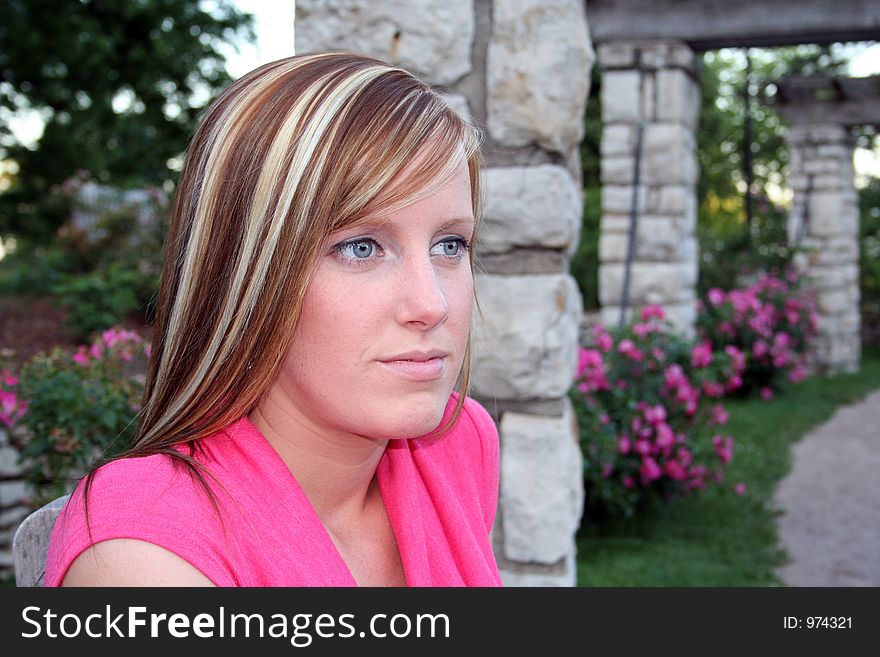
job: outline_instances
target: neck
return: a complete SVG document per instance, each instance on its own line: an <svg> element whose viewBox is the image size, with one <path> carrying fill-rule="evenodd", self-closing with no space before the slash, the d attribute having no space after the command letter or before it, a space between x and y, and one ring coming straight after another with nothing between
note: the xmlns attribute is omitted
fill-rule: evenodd
<svg viewBox="0 0 880 657"><path fill-rule="evenodd" d="M377 500L378 490L375 480L376 471L388 440L376 440L317 425L284 398L271 393L250 413L249 418L277 452L291 471L321 520L329 528L350 526L352 520L363 516L369 502Z"/></svg>

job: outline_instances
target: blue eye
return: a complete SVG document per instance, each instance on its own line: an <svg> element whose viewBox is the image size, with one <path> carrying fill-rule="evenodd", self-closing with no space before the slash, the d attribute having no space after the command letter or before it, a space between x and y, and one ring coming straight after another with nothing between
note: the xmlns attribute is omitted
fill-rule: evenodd
<svg viewBox="0 0 880 657"><path fill-rule="evenodd" d="M439 253L436 254L454 258L461 257L468 248L468 242L462 238L448 238L436 244L432 251L439 248Z"/></svg>
<svg viewBox="0 0 880 657"><path fill-rule="evenodd" d="M378 245L374 240L366 238L361 238L340 244L335 247L336 251L346 258L354 260L365 260L373 257L377 250Z"/></svg>

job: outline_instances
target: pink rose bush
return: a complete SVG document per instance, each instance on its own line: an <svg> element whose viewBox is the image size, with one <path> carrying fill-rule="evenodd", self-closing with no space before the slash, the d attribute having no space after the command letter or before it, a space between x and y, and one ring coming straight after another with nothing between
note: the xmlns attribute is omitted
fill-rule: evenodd
<svg viewBox="0 0 880 657"><path fill-rule="evenodd" d="M579 419L587 503L595 511L630 517L650 497L668 500L722 481L725 467L733 457L734 439L722 432L729 415L718 399L741 385L746 358L738 348L715 350L707 340L695 342L679 337L665 321L664 310L656 305L644 308L639 321L612 332L601 326L595 326L592 343L579 351L577 380L570 393Z"/></svg>
<svg viewBox="0 0 880 657"><path fill-rule="evenodd" d="M818 322L812 291L801 286L793 272L782 278L766 274L750 287L728 291L712 288L699 308L696 327L702 339L709 349L717 350L732 347L740 351L745 361L740 389L744 392L760 391L762 398L769 399L788 384L799 382L807 376L809 342L815 337Z"/></svg>
<svg viewBox="0 0 880 657"><path fill-rule="evenodd" d="M74 479L82 475L99 457L120 451L132 437L143 388L142 367L136 368L133 360L146 349L144 341L136 332L113 327L98 335L91 344L80 346L73 354L57 349L48 354L39 354L23 365L18 378L3 370L0 382L0 422L10 430L10 436L20 449L29 479L35 490L34 504L39 505L67 492Z"/></svg>

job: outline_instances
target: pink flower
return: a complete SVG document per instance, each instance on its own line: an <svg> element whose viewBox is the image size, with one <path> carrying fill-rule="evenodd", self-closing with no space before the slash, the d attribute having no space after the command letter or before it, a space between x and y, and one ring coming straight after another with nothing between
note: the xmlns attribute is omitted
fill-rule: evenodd
<svg viewBox="0 0 880 657"><path fill-rule="evenodd" d="M72 360L76 363L82 366L87 366L89 362L89 358L83 346L72 356Z"/></svg>
<svg viewBox="0 0 880 657"><path fill-rule="evenodd" d="M667 367L664 371L664 377L666 385L671 388L679 386L683 382L687 382L683 371L680 365L674 364Z"/></svg>
<svg viewBox="0 0 880 657"><path fill-rule="evenodd" d="M19 399L15 393L0 388L0 423L4 424L11 429L24 415L28 406L28 402L24 400Z"/></svg>
<svg viewBox="0 0 880 657"><path fill-rule="evenodd" d="M712 362L712 347L710 342L706 341L697 345L692 349L691 358L691 365L695 368L708 367Z"/></svg>
<svg viewBox="0 0 880 657"><path fill-rule="evenodd" d="M0 373L0 380L4 385L9 386L15 386L19 383L19 379L13 375L9 370L3 369Z"/></svg>
<svg viewBox="0 0 880 657"><path fill-rule="evenodd" d="M666 408L661 404L657 404L659 405L647 407L644 412L645 419L652 425L656 426L662 423L666 420L667 416Z"/></svg>
<svg viewBox="0 0 880 657"><path fill-rule="evenodd" d="M729 414L723 406L719 404L716 404L713 409L711 414L710 423L718 425L723 425L727 423L729 419Z"/></svg>
<svg viewBox="0 0 880 657"><path fill-rule="evenodd" d="M765 386L760 389L760 394L761 398L767 401L773 399L773 392L771 388Z"/></svg>
<svg viewBox="0 0 880 657"><path fill-rule="evenodd" d="M640 338L645 338L649 334L655 330L655 327L649 324L638 323L640 324L635 324L632 328L634 333Z"/></svg>
<svg viewBox="0 0 880 657"><path fill-rule="evenodd" d="M716 435L712 440L715 451L722 464L728 464L732 459L734 442L732 437Z"/></svg>
<svg viewBox="0 0 880 657"><path fill-rule="evenodd" d="M606 353L610 351L613 345L613 340L609 334L603 333L598 337L596 341L598 346L602 351Z"/></svg>
<svg viewBox="0 0 880 657"><path fill-rule="evenodd" d="M629 453L631 446L631 442L629 436L624 435L619 438L618 445L618 450L621 454L625 455Z"/></svg>
<svg viewBox="0 0 880 657"><path fill-rule="evenodd" d="M610 418L608 414L607 413L603 413L599 416L599 420L602 425L606 425L610 423Z"/></svg>
<svg viewBox="0 0 880 657"><path fill-rule="evenodd" d="M720 305L724 302L725 298L725 294L721 289L717 288L711 288L708 293L708 299L711 304L716 307Z"/></svg>
<svg viewBox="0 0 880 657"><path fill-rule="evenodd" d="M103 348L100 342L96 342L89 347L89 352L92 357L96 359L100 359L103 352Z"/></svg>
<svg viewBox="0 0 880 657"><path fill-rule="evenodd" d="M656 318L659 320L665 319L665 312L663 308L656 304L651 304L644 307L641 312L641 318L643 322L646 322L652 318Z"/></svg>
<svg viewBox="0 0 880 657"><path fill-rule="evenodd" d="M726 345L724 351L730 357L733 362L734 368L739 371L743 371L745 368L745 355L743 352L733 345Z"/></svg>
<svg viewBox="0 0 880 657"><path fill-rule="evenodd" d="M603 466L602 471L602 476L604 479L608 479L611 475L613 472L613 467L611 464L607 464Z"/></svg>
<svg viewBox="0 0 880 657"><path fill-rule="evenodd" d="M763 340L758 339L754 344L752 349L752 353L753 357L758 359L762 357L768 353L770 349L769 345Z"/></svg>
<svg viewBox="0 0 880 657"><path fill-rule="evenodd" d="M106 330L102 334L102 339L107 348L111 349L121 340L121 336L114 327L110 329Z"/></svg>
<svg viewBox="0 0 880 657"><path fill-rule="evenodd" d="M622 483L624 487L628 489L632 488L634 484L634 480L630 476L626 476L622 479Z"/></svg>
<svg viewBox="0 0 880 657"><path fill-rule="evenodd" d="M639 438L635 443L634 450L635 448L635 452L643 456L646 456L651 453L651 446L647 439Z"/></svg>
<svg viewBox="0 0 880 657"><path fill-rule="evenodd" d="M675 435L671 428L665 423L658 427L657 432L656 445L665 452L673 446L675 441Z"/></svg>
<svg viewBox="0 0 880 657"><path fill-rule="evenodd" d="M662 474L662 471L654 459L649 456L645 456L642 460L642 464L640 468L640 473L643 485L660 478Z"/></svg>
<svg viewBox="0 0 880 657"><path fill-rule="evenodd" d="M673 460L669 460L664 463L663 472L673 480L677 481L681 481L687 478L687 472L683 466L677 461Z"/></svg>
<svg viewBox="0 0 880 657"><path fill-rule="evenodd" d="M789 380L793 383L798 383L806 378L807 374L806 369L802 365L798 364L793 369L788 376Z"/></svg>
<svg viewBox="0 0 880 657"><path fill-rule="evenodd" d="M738 374L734 374L728 381L725 386L725 389L729 392L735 391L740 388L743 384L742 377Z"/></svg>
<svg viewBox="0 0 880 657"><path fill-rule="evenodd" d="M636 349L635 345L632 340L627 338L623 340L619 343L617 348L618 352L622 354L627 355Z"/></svg>
<svg viewBox="0 0 880 657"><path fill-rule="evenodd" d="M724 396L724 387L721 383L706 381L703 384L703 392L707 397L718 398Z"/></svg>
<svg viewBox="0 0 880 657"><path fill-rule="evenodd" d="M677 453L677 460L682 466L686 468L691 465L692 461L692 454L687 448L683 447L679 447Z"/></svg>
<svg viewBox="0 0 880 657"><path fill-rule="evenodd" d="M745 484L742 482L738 482L735 486L734 488L735 492L738 496L743 496L746 492L747 489Z"/></svg>
<svg viewBox="0 0 880 657"><path fill-rule="evenodd" d="M666 360L666 355L664 351L658 347L654 347L652 350L652 354L657 361L661 363Z"/></svg>

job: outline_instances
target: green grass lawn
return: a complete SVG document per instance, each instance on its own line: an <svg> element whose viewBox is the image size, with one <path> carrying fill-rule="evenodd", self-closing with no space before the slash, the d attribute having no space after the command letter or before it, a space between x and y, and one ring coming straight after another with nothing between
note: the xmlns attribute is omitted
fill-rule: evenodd
<svg viewBox="0 0 880 657"><path fill-rule="evenodd" d="M790 468L790 446L812 428L830 418L839 405L857 401L880 386L880 349L865 351L859 374L810 378L770 402L757 399L724 401L731 418L724 432L735 437L736 447L723 486L672 504L629 522L593 524L586 517L578 536L578 585L584 586L782 586L773 569L785 563L785 554L778 548L772 500L776 486ZM731 488L740 480L747 485L747 494L738 497Z"/></svg>

